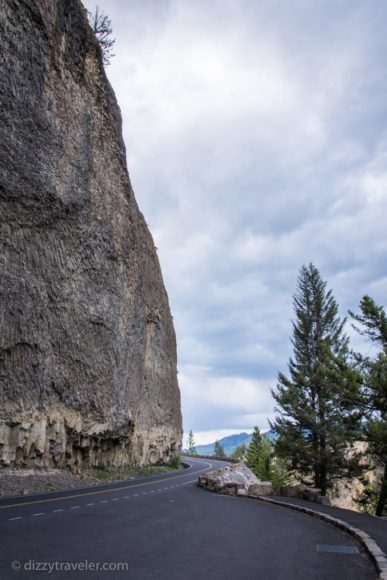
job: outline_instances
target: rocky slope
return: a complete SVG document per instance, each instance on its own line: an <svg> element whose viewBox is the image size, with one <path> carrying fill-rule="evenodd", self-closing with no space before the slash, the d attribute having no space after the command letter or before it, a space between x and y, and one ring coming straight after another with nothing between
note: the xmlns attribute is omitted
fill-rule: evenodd
<svg viewBox="0 0 387 580"><path fill-rule="evenodd" d="M0 463L40 466L69 466L76 470L85 465L166 462L181 446L180 398L176 375L176 350L174 330L154 244L134 197L127 171L119 108L103 69L99 46L87 22L86 12L79 0L3 0L0 5L0 256Z"/></svg>

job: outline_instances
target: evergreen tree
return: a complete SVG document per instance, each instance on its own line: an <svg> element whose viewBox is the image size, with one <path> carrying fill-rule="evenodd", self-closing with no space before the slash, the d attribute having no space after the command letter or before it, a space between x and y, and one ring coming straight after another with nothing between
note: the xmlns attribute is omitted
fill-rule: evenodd
<svg viewBox="0 0 387 580"><path fill-rule="evenodd" d="M260 480L266 481L271 480L271 464L273 449L269 440L263 438L258 427L255 426L252 439L246 453L246 464Z"/></svg>
<svg viewBox="0 0 387 580"><path fill-rule="evenodd" d="M195 446L194 436L192 430L190 430L188 436L188 454L191 455L197 455L197 452Z"/></svg>
<svg viewBox="0 0 387 580"><path fill-rule="evenodd" d="M382 517L387 511L387 318L384 308L376 304L372 298L364 296L360 303L361 314L350 313L352 319L361 324L360 328L355 327L359 333L366 336L375 344L381 348L374 360L357 354L357 359L360 363L364 374L363 386L358 400L367 420L365 437L368 442L368 450L375 459L378 465L382 467L383 472L377 493L375 514Z"/></svg>
<svg viewBox="0 0 387 580"><path fill-rule="evenodd" d="M273 450L271 458L270 473L270 480L274 487L278 487L280 486L289 484L291 480L288 460L277 456Z"/></svg>
<svg viewBox="0 0 387 580"><path fill-rule="evenodd" d="M289 376L279 373L277 387L272 393L277 405L276 409L277 415L273 426L279 436L275 446L278 456L290 460L292 470L298 478L307 483L312 475L314 485L322 490L323 496L339 477L352 475L358 459L354 453L350 453L351 445L358 435L360 417L354 402L361 383L361 376L348 362L348 340L343 331L344 321L338 315L338 306L331 291L327 289L315 265L302 266L298 281L298 288L293 298L295 317L292 342L295 356L289 360Z"/></svg>
<svg viewBox="0 0 387 580"><path fill-rule="evenodd" d="M232 452L232 457L235 459L243 459L246 453L247 449L246 445L243 441L241 444L242 445L237 446L233 453Z"/></svg>
<svg viewBox="0 0 387 580"><path fill-rule="evenodd" d="M221 443L217 440L214 445L214 453L215 457L220 458L225 458L225 456L224 447L220 444Z"/></svg>

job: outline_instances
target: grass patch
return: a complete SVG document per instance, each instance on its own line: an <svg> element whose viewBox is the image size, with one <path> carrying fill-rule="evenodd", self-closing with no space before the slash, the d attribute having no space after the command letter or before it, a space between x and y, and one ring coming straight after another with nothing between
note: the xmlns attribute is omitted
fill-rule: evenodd
<svg viewBox="0 0 387 580"><path fill-rule="evenodd" d="M133 479L148 476L172 472L181 467L181 465L177 466L175 461L173 465L156 465L144 467L124 466L116 469L112 468L101 467L95 469L96 478L100 481L105 481L120 480Z"/></svg>

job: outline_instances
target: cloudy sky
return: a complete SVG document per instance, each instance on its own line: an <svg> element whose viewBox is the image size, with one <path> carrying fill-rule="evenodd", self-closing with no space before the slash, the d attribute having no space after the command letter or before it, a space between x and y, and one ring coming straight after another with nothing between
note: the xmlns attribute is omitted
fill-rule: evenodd
<svg viewBox="0 0 387 580"><path fill-rule="evenodd" d="M155 240L175 322L178 345L178 365L185 431L193 430L197 443L208 442L221 435L252 429L255 424L267 430L267 418L273 418L273 403L270 393L279 370L285 371L291 348L292 299L300 266L313 261L334 293L344 316L349 308L356 309L361 297L368 292L379 304L387 304L387 37L386 33L387 3L383 0L184 0L100 0L99 6L111 18L116 39L115 56L107 71L122 111L129 172L137 199ZM84 5L93 9L95 1L87 0ZM362 347L356 335L352 345Z"/></svg>

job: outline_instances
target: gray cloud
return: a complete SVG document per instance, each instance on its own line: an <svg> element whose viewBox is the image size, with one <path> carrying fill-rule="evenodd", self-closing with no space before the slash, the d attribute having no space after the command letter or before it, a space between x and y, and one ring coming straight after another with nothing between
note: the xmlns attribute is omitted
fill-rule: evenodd
<svg viewBox="0 0 387 580"><path fill-rule="evenodd" d="M368 291L380 304L386 301L387 289L385 217L387 208L387 70L386 3L382 0L371 3L353 0L312 2L308 0L251 1L105 0L102 7L111 16L117 41L114 60L107 71L122 109L129 170L139 204L149 224L157 247L176 325L185 428L200 432L265 426L273 406L270 394L278 370L285 370L290 348L292 295L300 266L311 261L319 267L345 313L348 308L355 309L362 295ZM354 335L355 346L363 343Z"/></svg>

